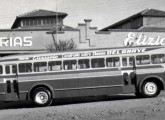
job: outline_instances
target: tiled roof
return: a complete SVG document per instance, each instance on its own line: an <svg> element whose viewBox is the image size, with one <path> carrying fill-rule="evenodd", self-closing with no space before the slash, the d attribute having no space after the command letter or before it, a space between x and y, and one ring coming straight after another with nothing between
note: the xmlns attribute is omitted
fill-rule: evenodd
<svg viewBox="0 0 165 120"><path fill-rule="evenodd" d="M143 11L142 11L127 18L120 21L105 28L101 29L101 31L107 31L109 29L113 29L113 27L115 27L124 23L133 19L137 18L141 16L150 16L161 17L165 17L165 11L163 11L152 9L147 9Z"/></svg>
<svg viewBox="0 0 165 120"><path fill-rule="evenodd" d="M66 31L78 31L80 30L69 26L64 25L63 30Z"/></svg>
<svg viewBox="0 0 165 120"><path fill-rule="evenodd" d="M54 17L54 19L57 15L58 16L62 17L63 20L67 15L67 13L57 12L46 10L38 9L40 10L36 10L29 12L25 13L16 17L16 19L13 24L11 28L12 29L14 29L17 25L20 20L28 18L42 18L40 17L44 18L43 17L45 18L50 17Z"/></svg>
<svg viewBox="0 0 165 120"><path fill-rule="evenodd" d="M43 17L50 16L54 16L59 15L57 16L62 16L66 17L67 15L67 13L57 12L46 10L38 9L40 10L36 10L22 14L22 15L17 16L18 18L22 18L29 17L27 18L32 17Z"/></svg>

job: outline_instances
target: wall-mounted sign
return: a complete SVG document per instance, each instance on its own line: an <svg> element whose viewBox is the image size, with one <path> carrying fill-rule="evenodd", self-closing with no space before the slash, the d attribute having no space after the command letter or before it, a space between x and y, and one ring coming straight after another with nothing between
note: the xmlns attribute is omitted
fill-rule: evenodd
<svg viewBox="0 0 165 120"><path fill-rule="evenodd" d="M159 45L163 46L161 45L165 45L165 38L161 38L160 36L152 37L146 35L142 33L138 34L131 32L129 32L127 37L124 41L124 46L148 46Z"/></svg>
<svg viewBox="0 0 165 120"><path fill-rule="evenodd" d="M32 45L32 36L28 36L24 37L0 37L0 47L31 47Z"/></svg>

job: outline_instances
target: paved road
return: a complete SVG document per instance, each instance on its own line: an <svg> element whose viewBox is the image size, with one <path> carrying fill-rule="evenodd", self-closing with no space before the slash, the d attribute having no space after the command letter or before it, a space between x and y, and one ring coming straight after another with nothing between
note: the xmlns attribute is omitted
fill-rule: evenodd
<svg viewBox="0 0 165 120"><path fill-rule="evenodd" d="M121 95L113 97L104 97L84 98L58 100L56 101L52 105L48 107L38 108L34 107L32 103L22 102L4 103L0 103L0 120L164 120L165 118L165 93L163 90L160 95L158 97L154 98L149 98L145 99L141 98L137 98L133 95Z"/></svg>

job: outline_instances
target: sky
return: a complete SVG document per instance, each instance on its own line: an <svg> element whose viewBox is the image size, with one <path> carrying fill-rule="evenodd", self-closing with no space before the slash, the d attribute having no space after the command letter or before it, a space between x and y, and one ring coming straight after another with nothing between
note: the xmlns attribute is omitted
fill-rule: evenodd
<svg viewBox="0 0 165 120"><path fill-rule="evenodd" d="M0 0L0 29L10 29L16 18L16 16L20 15L24 13L39 9L49 10L53 11L64 12L68 14L68 15L64 20L64 25L67 25L73 27L77 27L78 23L84 23L84 19L92 19L91 26L94 27L98 27L98 29L101 29L119 21L132 15L142 11L146 9L151 8L165 11L165 0Z"/></svg>

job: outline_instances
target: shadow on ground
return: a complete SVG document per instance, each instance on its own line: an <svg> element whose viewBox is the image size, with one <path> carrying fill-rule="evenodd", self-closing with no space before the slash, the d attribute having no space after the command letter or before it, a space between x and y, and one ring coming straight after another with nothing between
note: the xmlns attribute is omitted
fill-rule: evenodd
<svg viewBox="0 0 165 120"><path fill-rule="evenodd" d="M72 98L68 98L58 99L54 100L51 106L57 106L71 104L80 104L93 102L97 102L110 101L122 100L135 99L139 99L133 94L131 95L119 95L108 97L110 96L104 96L90 97ZM15 102L0 102L0 110L7 109L12 109L27 108L35 108L35 105L31 102L33 101L19 101Z"/></svg>

